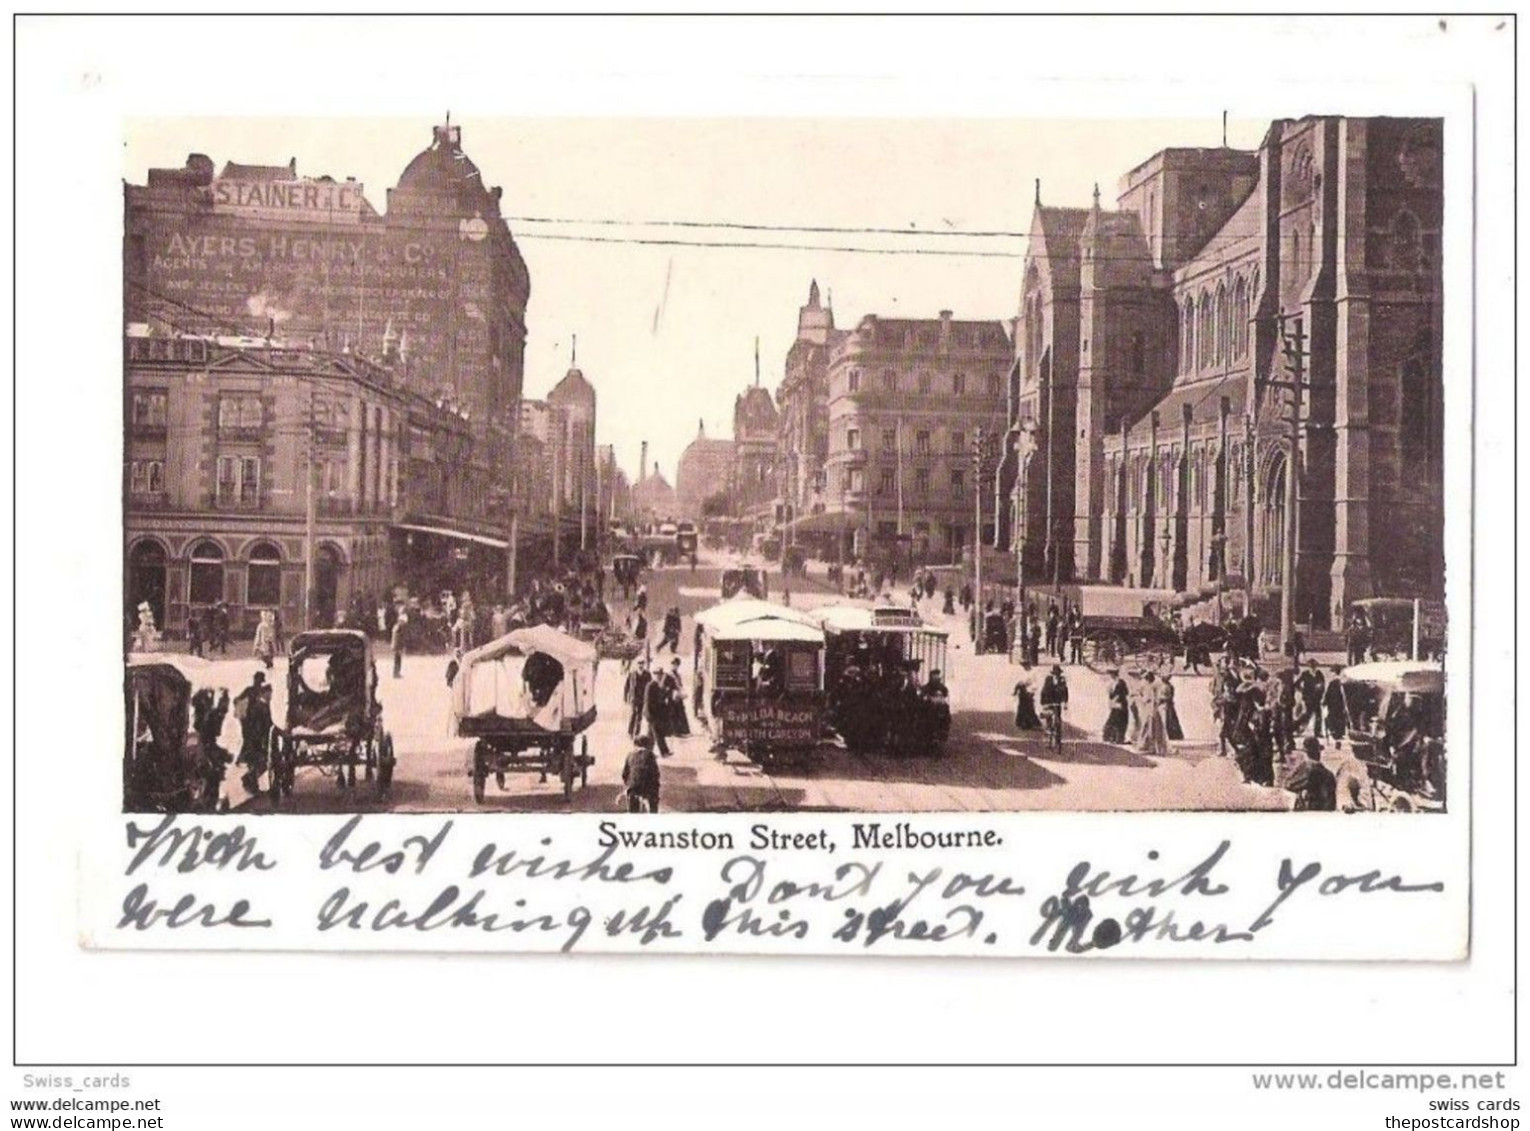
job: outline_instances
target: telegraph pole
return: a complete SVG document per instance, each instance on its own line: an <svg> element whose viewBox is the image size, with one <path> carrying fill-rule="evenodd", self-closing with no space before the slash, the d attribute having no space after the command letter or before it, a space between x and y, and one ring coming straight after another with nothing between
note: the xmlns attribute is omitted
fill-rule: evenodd
<svg viewBox="0 0 1530 1131"><path fill-rule="evenodd" d="M316 465L315 457L316 427L315 379L310 378L309 389L308 422L305 467L306 492L305 507L303 623L305 629L313 629L312 614L315 573L314 569L316 510L315 483Z"/></svg>
<svg viewBox="0 0 1530 1131"><path fill-rule="evenodd" d="M1291 380L1278 383L1279 387L1289 390L1291 395L1288 423L1289 451L1285 489L1283 580L1281 598L1281 645L1283 654L1290 655L1295 631L1295 599L1297 579L1298 496L1298 479L1307 340L1303 319L1299 314L1290 319L1295 329L1289 329L1287 320L1283 317L1281 329L1282 348L1291 376Z"/></svg>

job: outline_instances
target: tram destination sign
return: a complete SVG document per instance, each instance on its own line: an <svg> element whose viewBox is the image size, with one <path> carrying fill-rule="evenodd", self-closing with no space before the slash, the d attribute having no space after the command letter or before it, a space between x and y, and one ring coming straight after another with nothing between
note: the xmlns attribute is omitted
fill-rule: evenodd
<svg viewBox="0 0 1530 1131"><path fill-rule="evenodd" d="M769 746L812 746L818 741L821 725L821 713L814 704L756 701L730 704L722 708L721 715L727 726L729 738Z"/></svg>
<svg viewBox="0 0 1530 1131"><path fill-rule="evenodd" d="M219 178L211 183L213 212L266 219L319 223L360 223L364 198L363 185L353 181L341 182L301 178L289 180Z"/></svg>

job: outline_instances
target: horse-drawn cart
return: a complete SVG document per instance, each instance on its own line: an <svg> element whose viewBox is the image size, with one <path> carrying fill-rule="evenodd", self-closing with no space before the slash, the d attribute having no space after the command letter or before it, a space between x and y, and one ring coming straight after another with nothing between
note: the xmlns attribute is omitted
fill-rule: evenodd
<svg viewBox="0 0 1530 1131"><path fill-rule="evenodd" d="M537 772L544 783L550 773L558 775L566 799L572 797L575 780L585 786L591 761L585 732L596 719L595 683L598 654L595 646L547 626L539 625L516 630L464 655L452 689L452 707L458 736L475 740L469 773L475 802L484 801L487 778L492 774L501 790L505 788L505 773L518 770Z"/></svg>
<svg viewBox="0 0 1530 1131"><path fill-rule="evenodd" d="M1174 591L1090 586L1079 586L1076 602L1082 614L1084 634L1083 655L1086 664L1096 672L1127 665L1155 668L1167 666L1181 647L1179 633L1169 618L1170 603L1175 596Z"/></svg>

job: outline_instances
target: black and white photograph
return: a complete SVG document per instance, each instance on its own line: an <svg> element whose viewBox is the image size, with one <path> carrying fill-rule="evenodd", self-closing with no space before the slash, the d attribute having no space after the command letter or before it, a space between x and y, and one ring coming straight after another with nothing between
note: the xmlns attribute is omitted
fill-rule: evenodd
<svg viewBox="0 0 1530 1131"><path fill-rule="evenodd" d="M124 635L128 656L124 807L128 812L1282 810L1439 812L1447 806L1443 120L1317 113L1295 101L1287 118L1236 122L1210 105L1201 120L666 120L135 121L124 188Z"/></svg>
<svg viewBox="0 0 1530 1131"><path fill-rule="evenodd" d="M582 1123L955 1125L1006 1119L1052 1126L1509 1128L1519 1126L1515 15L395 14L19 15L14 21L13 749L10 789L12 1063L3 1086L12 1126L256 1129L291 1123L390 1129Z"/></svg>

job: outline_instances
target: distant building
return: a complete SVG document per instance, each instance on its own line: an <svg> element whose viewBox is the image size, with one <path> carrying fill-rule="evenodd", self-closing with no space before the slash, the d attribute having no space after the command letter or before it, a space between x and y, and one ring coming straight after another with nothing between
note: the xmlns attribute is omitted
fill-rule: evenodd
<svg viewBox="0 0 1530 1131"><path fill-rule="evenodd" d="M651 523L675 519L680 514L675 489L662 474L656 461L651 473L646 475L640 474L639 481L631 488L633 520L640 523Z"/></svg>
<svg viewBox="0 0 1530 1131"><path fill-rule="evenodd" d="M960 321L944 310L936 320L888 319L869 314L831 350L828 374L828 444L820 525L830 525L844 541L842 552L885 557L897 548L917 562L957 562L972 538L977 501L972 465L972 443L979 429L1002 433L1006 418L1005 375L1011 365L1013 348L1003 324L997 321Z"/></svg>
<svg viewBox="0 0 1530 1131"><path fill-rule="evenodd" d="M733 513L751 519L762 529L774 525L776 501L779 493L778 466L779 413L769 391L759 385L757 382L736 398L733 419L733 458L728 487Z"/></svg>
<svg viewBox="0 0 1530 1131"><path fill-rule="evenodd" d="M701 520L704 501L713 495L729 495L734 464L735 444L730 440L706 437L704 423L699 421L697 437L682 452L677 465L675 489L677 516L694 521Z"/></svg>
<svg viewBox="0 0 1530 1131"><path fill-rule="evenodd" d="M1122 177L1115 207L1052 208L1036 203L1023 279L1012 393L1012 435L1030 438L1030 458L1012 449L1006 469L1028 577L1115 581L1205 595L1247 584L1256 602L1272 602L1286 585L1287 483L1296 474L1296 621L1337 627L1350 601L1372 595L1439 596L1443 585L1443 380L1441 364L1442 122L1423 119L1317 117L1273 122L1257 152L1170 148ZM1293 452L1288 384L1299 366L1308 383Z"/></svg>
<svg viewBox="0 0 1530 1131"><path fill-rule="evenodd" d="M829 449L828 377L831 354L851 333L835 329L833 310L821 301L818 283L812 280L806 305L799 309L798 333L786 357L783 379L775 394L778 408L778 489L782 523L792 523L826 511L826 486L825 470Z"/></svg>

